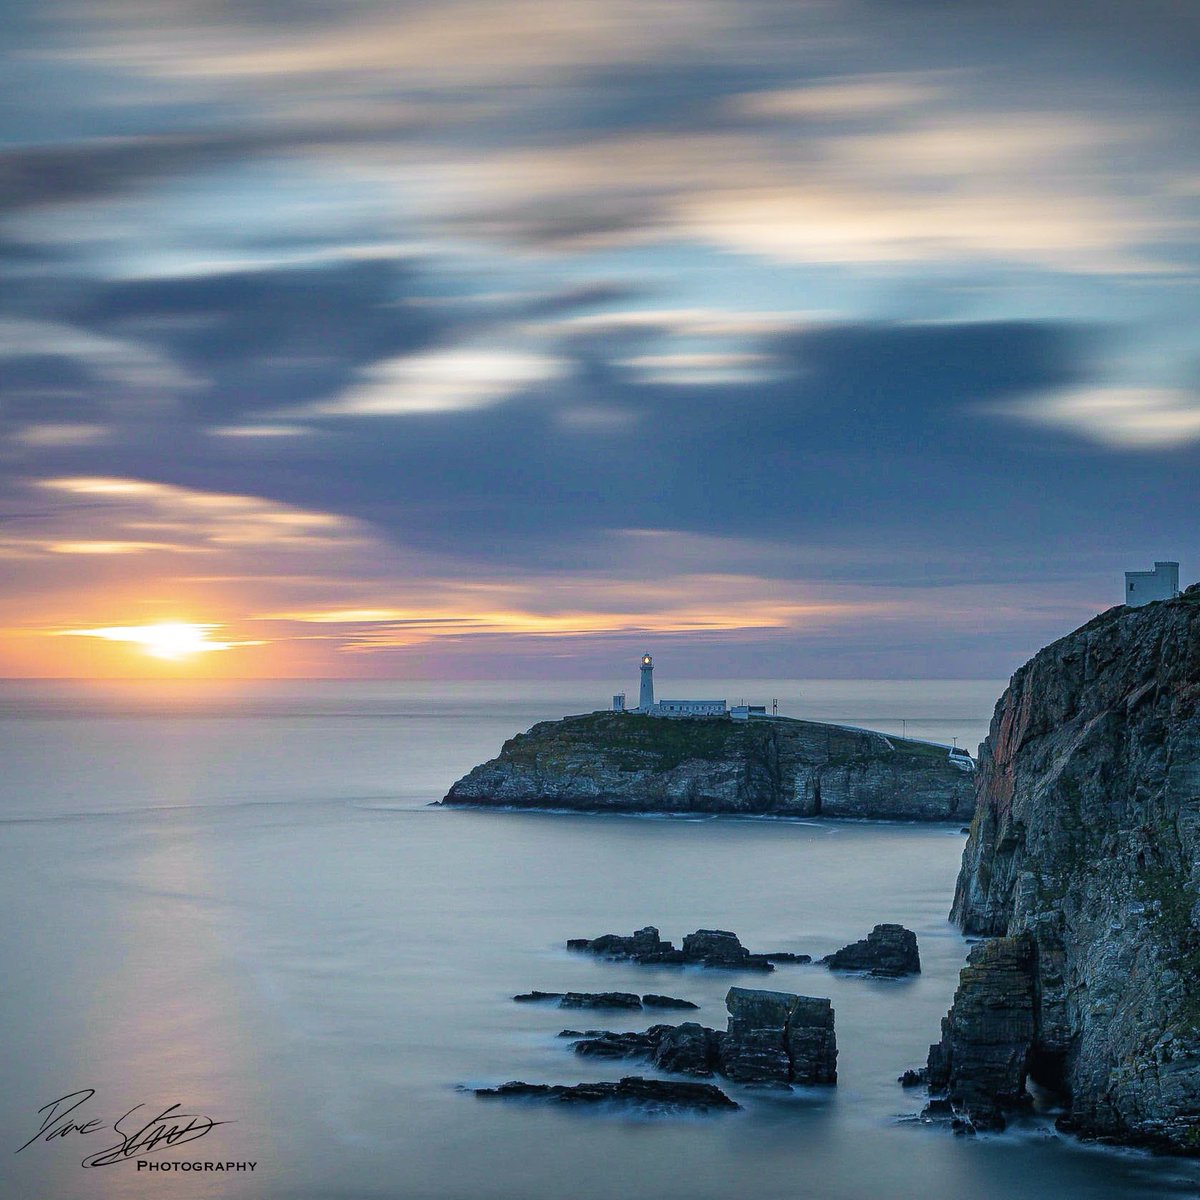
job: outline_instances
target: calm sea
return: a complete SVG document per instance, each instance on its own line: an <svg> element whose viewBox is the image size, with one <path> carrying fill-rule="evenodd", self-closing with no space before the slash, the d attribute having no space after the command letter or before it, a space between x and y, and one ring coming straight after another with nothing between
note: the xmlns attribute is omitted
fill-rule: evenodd
<svg viewBox="0 0 1200 1200"><path fill-rule="evenodd" d="M224 1197L439 1200L725 1200L785 1198L939 1200L1197 1195L1200 1171L1192 1164L1087 1148L1055 1134L1048 1117L1034 1117L1002 1136L963 1140L907 1120L920 1103L894 1083L903 1068L921 1063L949 1003L967 946L945 919L963 840L957 829L863 823L627 818L429 809L453 780L534 721L604 706L618 684L326 684L6 684L0 687L0 884L6 916L0 1017L5 1039L0 1195L28 1198ZM518 1079L571 1083L637 1071L574 1058L554 1034L580 1017L508 999L527 989L665 991L700 1003L699 1021L721 1027L729 985L764 986L763 976L602 963L564 952L564 939L655 924L671 939L704 925L736 930L750 948L826 953L882 921L899 921L918 932L925 973L904 983L837 977L818 967L780 967L766 986L833 998L840 1052L838 1088L782 1097L733 1091L745 1111L713 1118L650 1118L481 1102L455 1088ZM1001 686L998 682L693 682L677 690L779 703L782 711L976 747ZM173 1104L227 1122L196 1143L152 1156L154 1161L256 1162L253 1174L138 1172L136 1161L82 1170L80 1160L115 1141L109 1129L15 1149L39 1128L39 1107L84 1087L96 1091L78 1115L110 1122L141 1103L124 1128ZM591 1016L588 1027L643 1028L651 1019Z"/></svg>

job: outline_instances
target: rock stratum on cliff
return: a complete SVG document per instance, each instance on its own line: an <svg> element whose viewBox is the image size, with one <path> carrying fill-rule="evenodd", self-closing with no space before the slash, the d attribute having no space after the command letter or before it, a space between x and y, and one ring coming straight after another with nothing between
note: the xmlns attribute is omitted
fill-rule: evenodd
<svg viewBox="0 0 1200 1200"><path fill-rule="evenodd" d="M675 720L632 713L599 712L540 724L506 742L498 757L477 767L453 785L443 803L450 804L629 812L694 812L942 821L963 821L974 807L973 777L949 762L945 748L868 731L785 718L755 718L747 722L722 718Z"/></svg>
<svg viewBox="0 0 1200 1200"><path fill-rule="evenodd" d="M1176 600L1108 611L1039 653L1016 673L999 702L980 756L978 804L956 889L952 916L966 933L995 939L974 947L928 1067L928 1082L982 1128L1003 1124L1003 1110L1025 1104L1027 1077L1061 1093L1069 1107L1063 1125L1086 1136L1194 1154L1200 1151L1200 589L1193 588Z"/></svg>

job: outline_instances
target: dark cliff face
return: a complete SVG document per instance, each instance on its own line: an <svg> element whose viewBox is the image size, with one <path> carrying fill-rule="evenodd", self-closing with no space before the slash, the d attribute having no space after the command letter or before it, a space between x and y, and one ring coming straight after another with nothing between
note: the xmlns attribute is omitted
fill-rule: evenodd
<svg viewBox="0 0 1200 1200"><path fill-rule="evenodd" d="M599 713L542 723L505 743L498 757L474 769L451 787L446 803L644 812L702 812L963 821L973 807L973 778L947 761L946 750L870 732L781 718L737 722L726 719L673 720L630 713Z"/></svg>
<svg viewBox="0 0 1200 1200"><path fill-rule="evenodd" d="M1009 997L1014 1015L1032 1004L1032 1025L1011 1021L1020 1068L1069 1097L1069 1123L1084 1133L1193 1153L1200 1151L1200 637L1200 590L1173 601L1109 611L1041 652L1017 672L998 704L980 759L978 804L956 889L952 916L967 933L1031 939L1033 954L1029 980ZM976 985L985 972L967 970L931 1065L970 1058ZM990 1018L1002 1025L1004 998L994 996ZM969 1079L958 1090L980 1091Z"/></svg>

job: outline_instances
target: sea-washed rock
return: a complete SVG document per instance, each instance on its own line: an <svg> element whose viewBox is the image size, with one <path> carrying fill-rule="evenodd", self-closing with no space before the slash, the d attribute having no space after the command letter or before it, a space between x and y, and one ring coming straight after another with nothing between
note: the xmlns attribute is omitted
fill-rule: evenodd
<svg viewBox="0 0 1200 1200"><path fill-rule="evenodd" d="M662 1037L671 1026L660 1025L642 1032L589 1031L576 1042L573 1047L575 1053L581 1056L611 1059L639 1058L648 1059L654 1054ZM574 1031L564 1031L558 1036L569 1036Z"/></svg>
<svg viewBox="0 0 1200 1200"><path fill-rule="evenodd" d="M561 1000L559 1008L594 1008L641 1009L642 1005L640 997L636 994L620 992L589 993L567 992Z"/></svg>
<svg viewBox="0 0 1200 1200"><path fill-rule="evenodd" d="M701 929L684 937L682 948L676 948L672 942L662 940L656 927L648 926L629 936L606 934L593 939L577 938L566 941L568 949L596 954L610 959L631 961L646 965L700 965L719 969L769 971L774 969L773 960L781 962L810 962L810 956L783 952L764 954L751 953L743 946L735 933L723 930Z"/></svg>
<svg viewBox="0 0 1200 1200"><path fill-rule="evenodd" d="M615 992L593 993L567 992L550 992L535 990L512 997L514 1001L524 1003L558 1001L557 1007L564 1008L618 1009L635 1010L643 1008L694 1010L700 1006L686 1000L657 994L647 994L640 997L635 993Z"/></svg>
<svg viewBox="0 0 1200 1200"><path fill-rule="evenodd" d="M931 1047L925 1077L931 1092L944 1092L951 1105L977 1129L1004 1129L1004 1111L1029 1106L1030 1098L1025 1086L1030 1053L1034 1040L1035 944L1029 935L980 942L970 951L950 1013L942 1021L942 1041Z"/></svg>
<svg viewBox="0 0 1200 1200"><path fill-rule="evenodd" d="M973 949L938 1047L931 1056L931 1078L968 1099L972 1113L1024 1102L1024 1077L1058 1093L1068 1110L1061 1125L1089 1138L1148 1146L1173 1153L1200 1154L1200 686L1200 588L1193 586L1177 599L1107 612L1040 652L1016 673L998 704L980 756L978 805L964 853L952 914L965 933L1000 939L990 950ZM1002 1006L988 1016L989 998ZM981 1040L990 1025L994 1044Z"/></svg>
<svg viewBox="0 0 1200 1200"><path fill-rule="evenodd" d="M877 924L865 939L846 946L820 961L834 970L863 971L877 977L897 977L921 972L916 935L898 924Z"/></svg>
<svg viewBox="0 0 1200 1200"><path fill-rule="evenodd" d="M656 1067L667 1072L700 1076L711 1076L715 1071L719 1055L719 1048L723 1035L693 1022L686 1022L676 1026L667 1028L659 1037L650 1059Z"/></svg>
<svg viewBox="0 0 1200 1200"><path fill-rule="evenodd" d="M677 1026L657 1025L643 1032L591 1031L575 1042L574 1051L584 1057L645 1058L664 1071L705 1076L718 1073L743 1084L831 1084L836 1082L836 1045L833 1010L828 999L799 996L788 993L731 988L726 999L729 1016L727 1031L716 1031L690 1021ZM573 1031L565 1031L559 1036L570 1036Z"/></svg>
<svg viewBox="0 0 1200 1200"><path fill-rule="evenodd" d="M834 1015L829 999L731 987L726 1000L729 1013L728 1031L720 1046L719 1068L722 1074L736 1080L809 1084L831 1084L836 1082L837 1051L834 1029Z"/></svg>
<svg viewBox="0 0 1200 1200"><path fill-rule="evenodd" d="M753 955L743 946L735 933L723 930L701 929L683 938L682 951L685 963L697 963L705 966L732 969L774 970L773 965L764 955Z"/></svg>
<svg viewBox="0 0 1200 1200"><path fill-rule="evenodd" d="M582 1083L574 1086L538 1084L514 1081L492 1088L472 1089L477 1097L510 1099L533 1098L567 1104L621 1103L656 1111L690 1110L702 1112L737 1109L741 1107L714 1085L650 1079L639 1077L627 1077L617 1081Z"/></svg>

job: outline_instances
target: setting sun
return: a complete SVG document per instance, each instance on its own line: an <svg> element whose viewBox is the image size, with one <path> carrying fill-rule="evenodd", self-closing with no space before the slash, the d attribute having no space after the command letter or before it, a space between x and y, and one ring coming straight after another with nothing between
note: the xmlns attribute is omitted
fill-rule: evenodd
<svg viewBox="0 0 1200 1200"><path fill-rule="evenodd" d="M92 637L111 641L132 643L151 656L168 661L178 661L198 654L229 649L235 646L262 644L251 642L234 642L210 640L210 633L221 627L215 624L175 622L163 622L148 625L60 631L65 635Z"/></svg>

